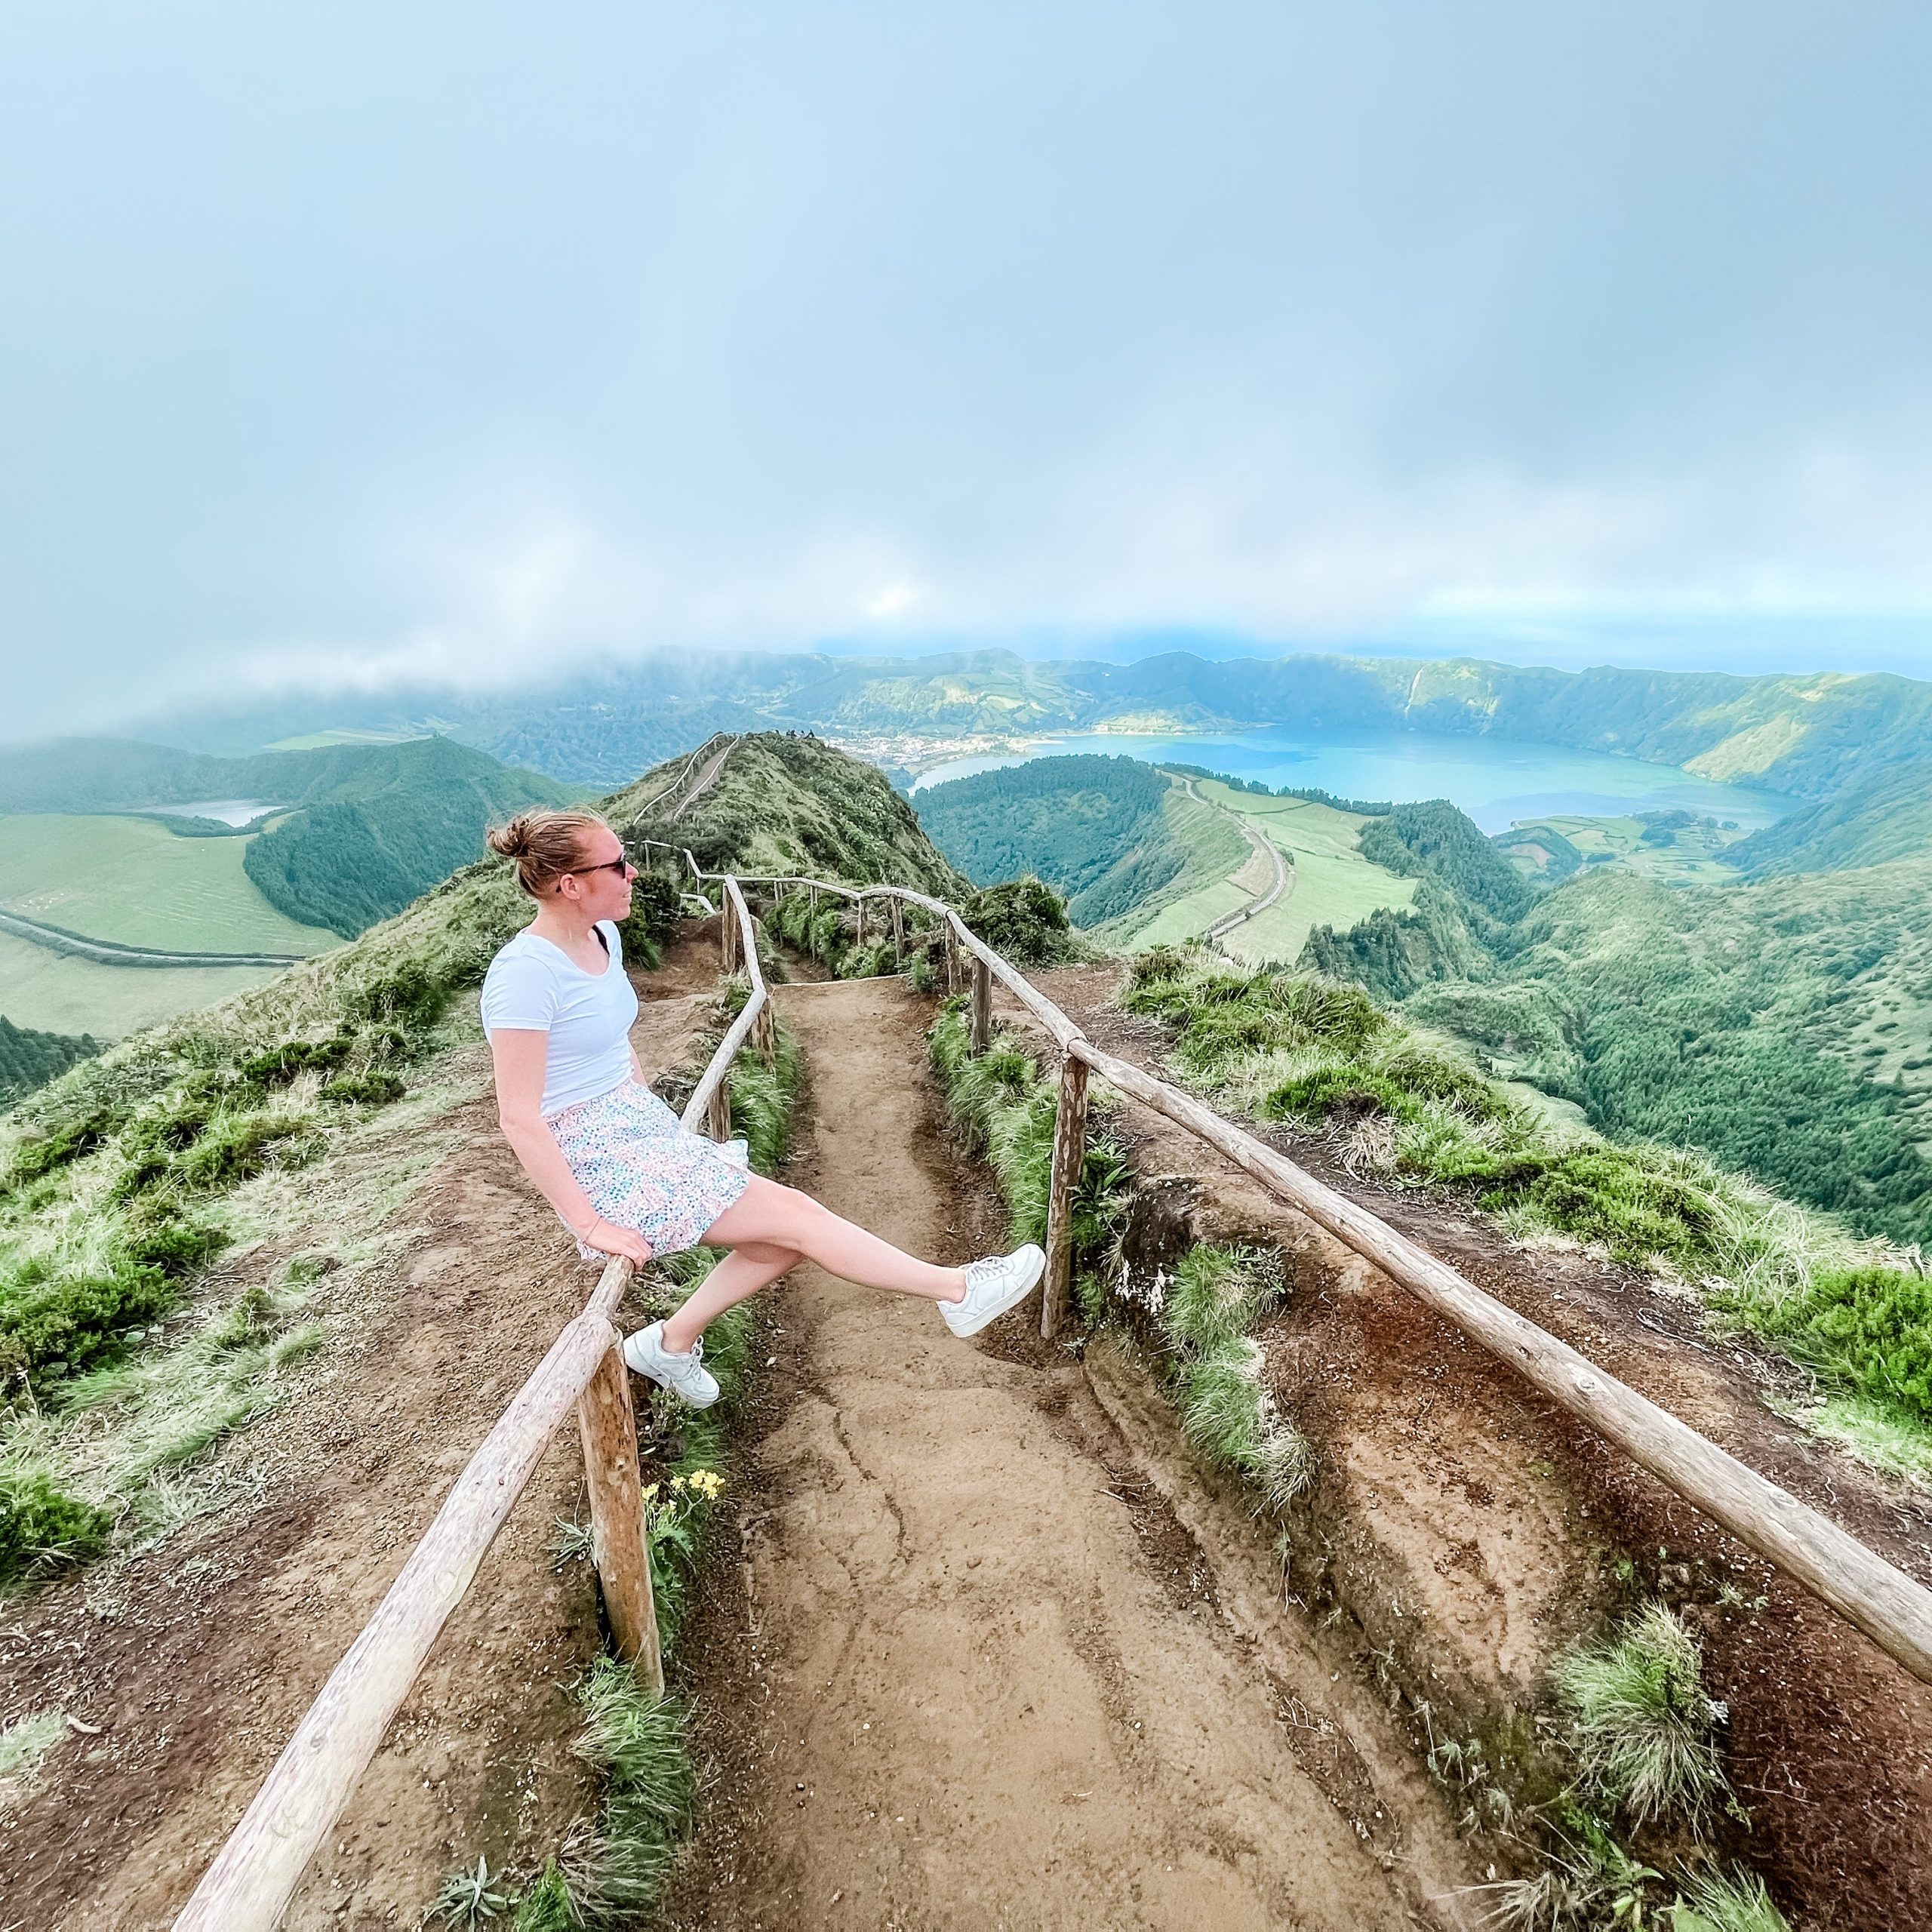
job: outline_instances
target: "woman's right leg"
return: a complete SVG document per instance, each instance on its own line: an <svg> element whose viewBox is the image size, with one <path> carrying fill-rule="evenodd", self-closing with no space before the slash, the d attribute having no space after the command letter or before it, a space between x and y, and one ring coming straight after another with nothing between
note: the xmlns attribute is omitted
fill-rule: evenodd
<svg viewBox="0 0 1932 1932"><path fill-rule="evenodd" d="M957 1302L966 1291L964 1270L942 1267L919 1260L838 1215L801 1192L754 1175L739 1199L721 1215L703 1238L706 1244L735 1247L748 1241L795 1251L830 1272L866 1286L918 1295L940 1302Z"/></svg>

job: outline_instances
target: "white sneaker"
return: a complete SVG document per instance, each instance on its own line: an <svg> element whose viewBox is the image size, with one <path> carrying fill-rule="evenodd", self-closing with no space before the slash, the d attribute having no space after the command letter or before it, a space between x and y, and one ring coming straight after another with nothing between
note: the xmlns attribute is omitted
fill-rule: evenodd
<svg viewBox="0 0 1932 1932"><path fill-rule="evenodd" d="M663 1343L663 1323L660 1321L631 1334L622 1344L622 1355L629 1367L661 1386L670 1388L688 1405L698 1409L707 1408L717 1401L721 1390L715 1378L702 1364L703 1340L699 1337L688 1353L680 1354L668 1350Z"/></svg>
<svg viewBox="0 0 1932 1932"><path fill-rule="evenodd" d="M1028 1243L1006 1256L984 1257L969 1263L965 1270L967 1284L964 1297L958 1303L940 1303L940 1312L954 1335L963 1339L975 1334L1023 1299L1041 1278L1045 1258L1039 1246Z"/></svg>

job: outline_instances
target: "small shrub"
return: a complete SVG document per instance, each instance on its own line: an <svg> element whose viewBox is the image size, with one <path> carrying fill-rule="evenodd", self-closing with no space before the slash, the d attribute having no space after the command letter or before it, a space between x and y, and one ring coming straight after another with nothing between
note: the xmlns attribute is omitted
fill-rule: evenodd
<svg viewBox="0 0 1932 1932"><path fill-rule="evenodd" d="M1655 1604L1638 1613L1606 1640L1561 1660L1552 1675L1586 1783L1640 1823L1668 1817L1697 1820L1725 1786L1715 1740L1717 1727L1726 1720L1725 1706L1707 1697L1702 1685L1700 1648L1695 1637L1672 1611Z"/></svg>
<svg viewBox="0 0 1932 1932"><path fill-rule="evenodd" d="M111 1514L60 1491L45 1473L38 1471L0 1470L0 1585L9 1585L50 1574L92 1556L105 1547L113 1524Z"/></svg>
<svg viewBox="0 0 1932 1932"><path fill-rule="evenodd" d="M357 1044L353 1035L339 1034L319 1041L288 1041L266 1052L249 1057L238 1063L236 1071L244 1080L265 1087L288 1085L305 1070L325 1071L340 1064Z"/></svg>
<svg viewBox="0 0 1932 1932"><path fill-rule="evenodd" d="M973 894L961 909L961 918L977 936L1015 965L1042 967L1062 964L1078 955L1079 949L1072 935L1064 900L1042 881L1031 875L987 888Z"/></svg>
<svg viewBox="0 0 1932 1932"><path fill-rule="evenodd" d="M1905 1410L1922 1422L1932 1422L1932 1279L1892 1268L1869 1266L1820 1272L1801 1291L1781 1302L1749 1303L1743 1311L1751 1325L1783 1346L1834 1389Z"/></svg>
<svg viewBox="0 0 1932 1932"><path fill-rule="evenodd" d="M677 932L683 915L679 885L665 872L646 869L632 881L631 911L620 928L627 962L654 965L660 955L660 949Z"/></svg>
<svg viewBox="0 0 1932 1932"><path fill-rule="evenodd" d="M383 1069L373 1068L360 1073L340 1075L323 1085L318 1096L322 1100L340 1105L384 1106L401 1098L407 1091L406 1083L398 1076Z"/></svg>

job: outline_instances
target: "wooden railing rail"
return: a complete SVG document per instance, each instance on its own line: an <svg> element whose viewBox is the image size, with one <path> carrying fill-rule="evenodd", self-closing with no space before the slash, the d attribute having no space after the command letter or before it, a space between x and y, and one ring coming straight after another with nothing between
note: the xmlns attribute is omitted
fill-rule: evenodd
<svg viewBox="0 0 1932 1932"><path fill-rule="evenodd" d="M1833 1522L1464 1277L1371 1213L1328 1187L1284 1155L1177 1088L1092 1043L1063 1012L938 900L909 888L881 885L858 888L784 875L743 882L807 888L858 900L885 897L921 906L943 921L949 941L974 959L971 1027L977 1051L989 1036L986 977L996 978L1051 1033L1063 1054L1051 1177L1041 1332L1054 1334L1070 1288L1072 1202L1084 1152L1089 1069L1118 1091L1195 1134L1519 1373L1534 1387L1590 1425L1668 1487L1803 1586L1921 1681L1932 1684L1932 1592ZM694 875L707 875L685 854Z"/></svg>
<svg viewBox="0 0 1932 1932"><path fill-rule="evenodd" d="M441 1630L472 1582L481 1559L563 1420L575 1410L585 1460L594 1558L616 1648L655 1695L663 1689L631 1387L612 1322L632 1272L625 1259L608 1263L583 1312L569 1324L484 1440L378 1607L328 1680L175 1923L175 1932L267 1932L278 1922L309 1861L327 1837ZM735 880L724 881L724 966L746 972L752 994L714 1052L681 1116L683 1125L721 1139L729 1129L728 1078L733 1060L749 1036L768 1059L776 1049L768 991L758 964L756 927Z"/></svg>

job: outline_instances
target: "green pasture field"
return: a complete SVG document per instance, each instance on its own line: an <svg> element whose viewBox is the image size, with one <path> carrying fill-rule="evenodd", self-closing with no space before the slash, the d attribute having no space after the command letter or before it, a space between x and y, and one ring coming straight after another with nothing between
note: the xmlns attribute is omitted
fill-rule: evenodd
<svg viewBox="0 0 1932 1932"><path fill-rule="evenodd" d="M263 983L282 969L271 968L137 968L112 966L57 952L11 934L0 932L0 1013L17 1026L69 1035L91 1034L97 1039L116 1038Z"/></svg>
<svg viewBox="0 0 1932 1932"><path fill-rule="evenodd" d="M1242 903L1247 896L1231 882L1251 856L1247 842L1229 817L1189 794L1179 780L1172 778L1161 806L1171 832L1189 855L1180 874L1118 918L1096 930L1106 944L1125 949L1177 942L1198 935L1215 918Z"/></svg>
<svg viewBox="0 0 1932 1932"><path fill-rule="evenodd" d="M292 736L261 748L266 751L282 752L324 749L343 745L371 745L412 742L426 735L422 730L384 731L337 728Z"/></svg>
<svg viewBox="0 0 1932 1932"><path fill-rule="evenodd" d="M1381 906L1404 908L1412 902L1418 881L1397 876L1362 857L1355 844L1362 818L1318 803L1240 792L1211 780L1196 781L1201 797L1251 824L1291 858L1291 890L1266 912L1233 929L1222 942L1232 954L1251 962L1272 960L1293 963L1313 927L1325 924L1346 929ZM1247 895L1225 878L1169 904L1126 942L1138 947L1165 943L1198 934L1217 917L1243 903Z"/></svg>
<svg viewBox="0 0 1932 1932"><path fill-rule="evenodd" d="M1699 824L1677 830L1673 845L1644 844L1644 823L1635 817L1596 817L1554 814L1533 820L1518 821L1515 830L1534 832L1540 826L1561 834L1589 861L1594 854L1607 854L1632 869L1666 884L1737 884L1740 875L1736 869L1721 863L1715 854L1746 835L1741 831L1715 830ZM1543 869L1515 851L1511 860L1524 871Z"/></svg>
<svg viewBox="0 0 1932 1932"><path fill-rule="evenodd" d="M31 814L0 817L0 907L83 936L170 950L208 949L306 955L340 943L336 934L293 921L269 904L244 871L244 837L179 837L153 820L110 815Z"/></svg>

